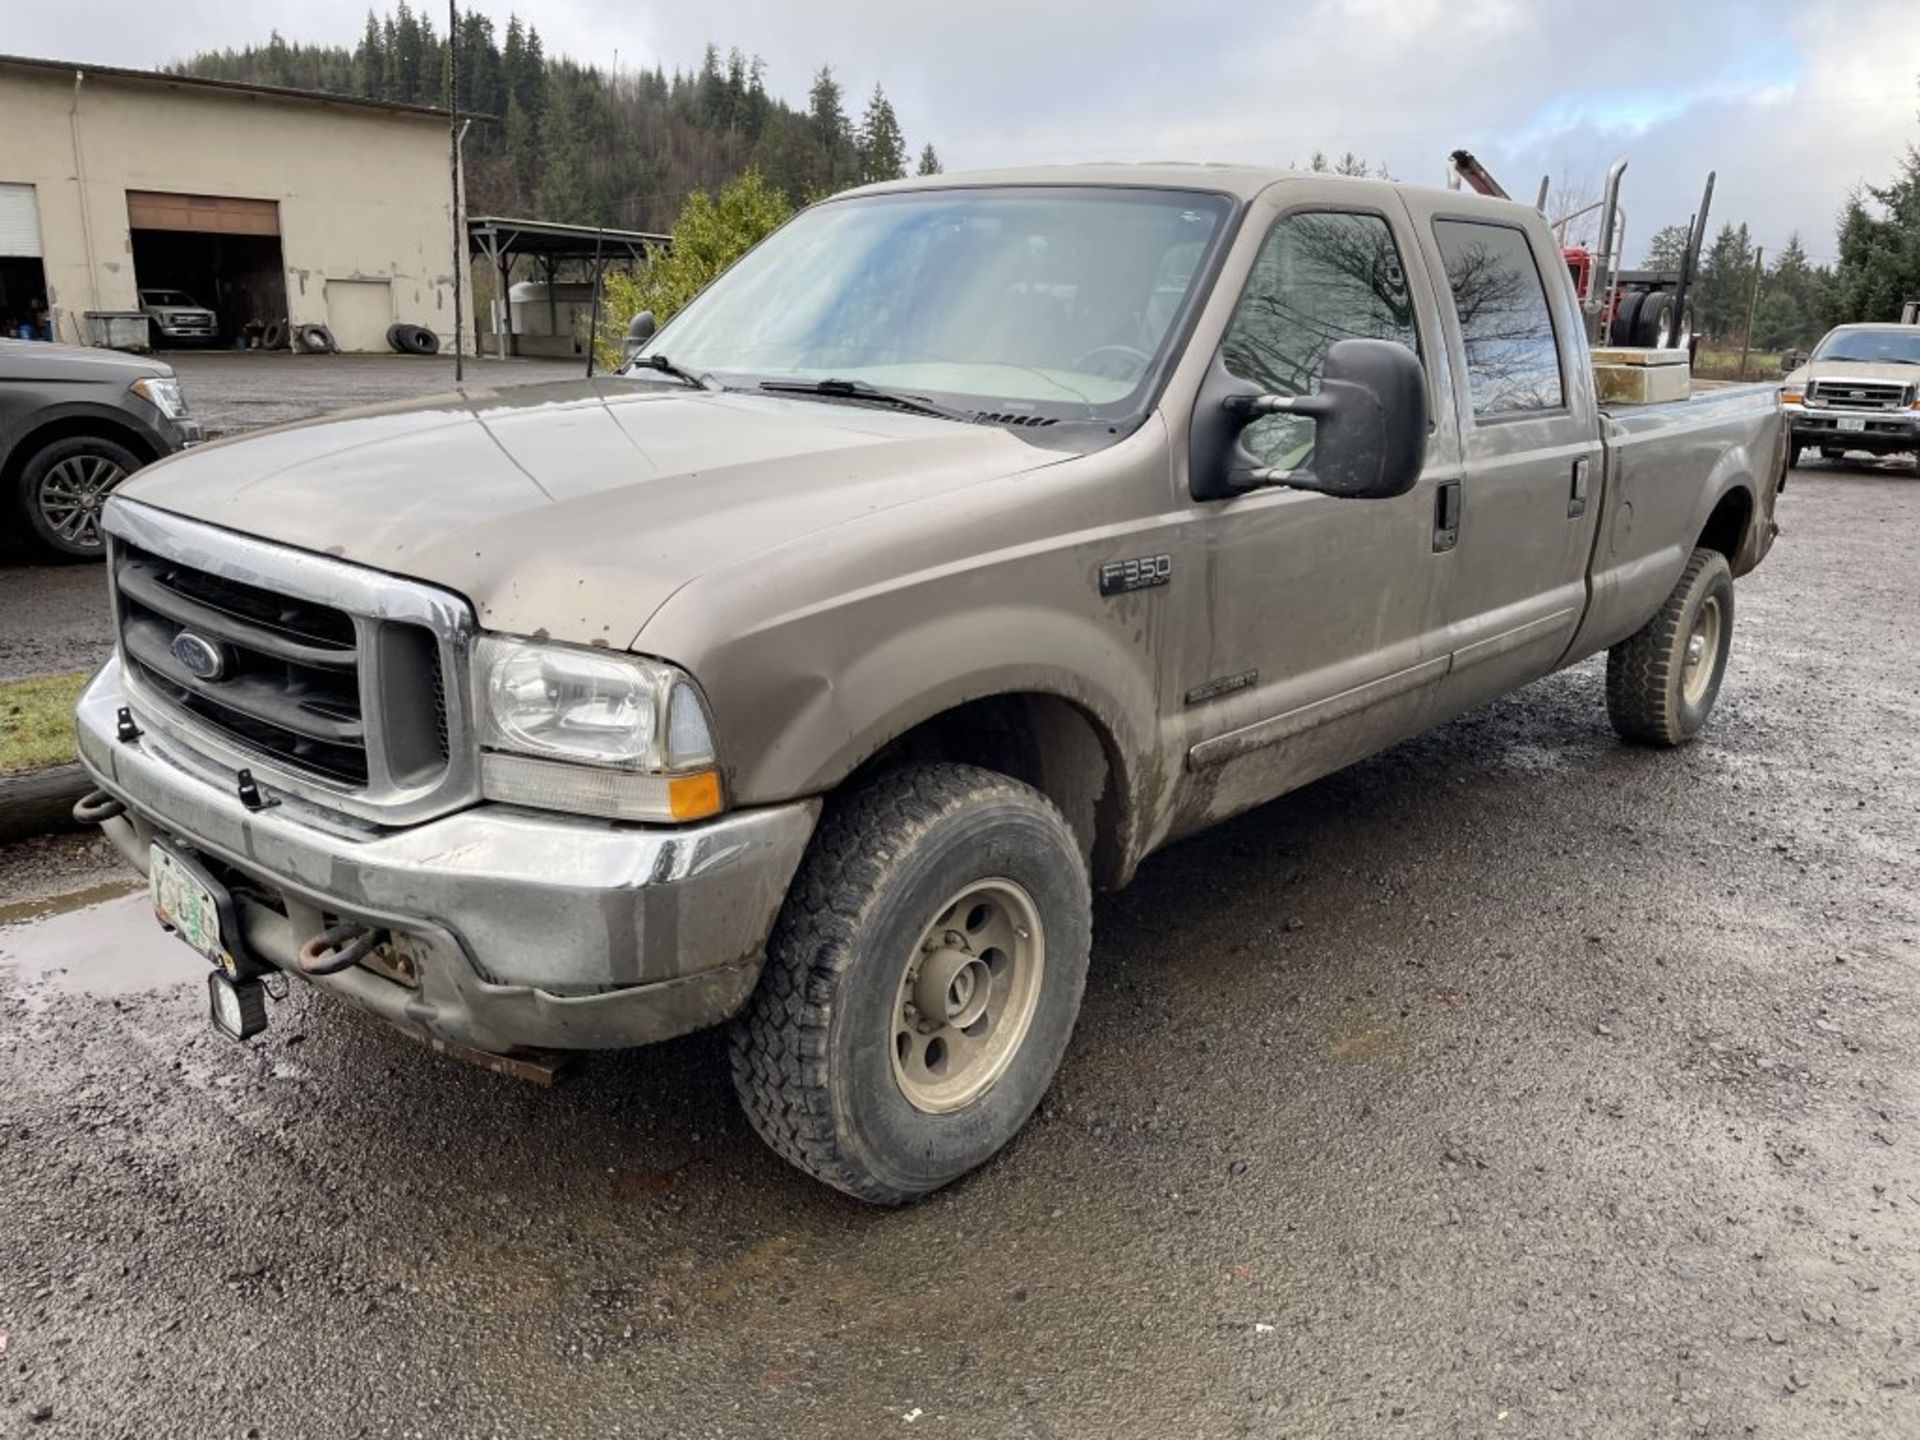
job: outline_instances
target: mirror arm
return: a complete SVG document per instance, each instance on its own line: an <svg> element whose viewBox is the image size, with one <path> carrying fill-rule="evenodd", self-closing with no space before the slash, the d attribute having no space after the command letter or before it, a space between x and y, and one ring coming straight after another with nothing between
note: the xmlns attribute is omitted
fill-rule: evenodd
<svg viewBox="0 0 1920 1440"><path fill-rule="evenodd" d="M1260 418L1277 414L1297 415L1312 418L1317 418L1329 413L1334 406L1329 396L1322 394L1303 396L1288 396L1276 394L1238 394L1227 397L1224 403L1228 412L1247 423Z"/></svg>
<svg viewBox="0 0 1920 1440"><path fill-rule="evenodd" d="M1325 494L1325 488L1310 470L1269 467L1259 467L1232 473L1230 481L1236 493L1265 488L1286 488Z"/></svg>

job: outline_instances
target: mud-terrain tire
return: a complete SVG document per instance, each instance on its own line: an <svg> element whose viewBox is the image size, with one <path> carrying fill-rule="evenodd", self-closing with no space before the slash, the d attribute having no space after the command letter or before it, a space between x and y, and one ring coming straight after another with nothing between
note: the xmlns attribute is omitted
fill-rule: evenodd
<svg viewBox="0 0 1920 1440"><path fill-rule="evenodd" d="M1716 551L1696 548L1669 598L1643 628L1608 651L1606 692L1609 715L1616 732L1626 741L1673 748L1691 741L1704 726L1717 698L1731 646L1734 615L1733 577L1726 557Z"/></svg>
<svg viewBox="0 0 1920 1440"><path fill-rule="evenodd" d="M872 1204L898 1204L927 1194L986 1162L1020 1130L1048 1089L1067 1045L1084 991L1091 930L1090 884L1079 846L1059 810L1040 792L997 771L939 762L895 769L830 805L780 913L758 989L730 1030L731 1069L741 1102L756 1131L783 1158L821 1181Z"/></svg>

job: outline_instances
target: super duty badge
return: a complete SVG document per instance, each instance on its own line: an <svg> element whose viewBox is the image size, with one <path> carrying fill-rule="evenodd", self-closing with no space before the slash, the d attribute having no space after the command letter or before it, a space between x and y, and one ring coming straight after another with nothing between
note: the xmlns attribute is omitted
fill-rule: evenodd
<svg viewBox="0 0 1920 1440"><path fill-rule="evenodd" d="M1098 574L1100 595L1109 596L1168 584L1171 576L1171 557L1167 553L1119 561L1111 561L1102 565Z"/></svg>

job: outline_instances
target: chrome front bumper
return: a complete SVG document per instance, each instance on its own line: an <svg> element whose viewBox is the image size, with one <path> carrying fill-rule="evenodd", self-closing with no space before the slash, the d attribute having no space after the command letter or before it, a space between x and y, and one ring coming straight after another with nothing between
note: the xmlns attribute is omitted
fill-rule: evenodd
<svg viewBox="0 0 1920 1440"><path fill-rule="evenodd" d="M639 827L484 804L405 829L387 829L281 794L269 808L249 811L238 798L234 774L170 741L157 721L129 700L116 658L85 689L76 714L80 758L97 782L128 809L103 828L143 873L154 837L171 837L201 854L234 890L246 943L258 958L345 997L406 1029L482 1050L621 1048L667 1038L725 1019L745 1001L758 979L766 939L817 820L818 801L747 810L694 827ZM417 983L410 986L366 968L307 978L294 961L301 945L325 928L327 915L390 931ZM119 740L116 716L130 704L141 735Z"/></svg>
<svg viewBox="0 0 1920 1440"><path fill-rule="evenodd" d="M1787 403L1783 406L1792 438L1798 443L1864 450L1883 449L1909 449L1920 443L1920 411L1912 408L1891 410L1852 410ZM1842 430L1839 424L1843 420L1862 422L1862 429Z"/></svg>

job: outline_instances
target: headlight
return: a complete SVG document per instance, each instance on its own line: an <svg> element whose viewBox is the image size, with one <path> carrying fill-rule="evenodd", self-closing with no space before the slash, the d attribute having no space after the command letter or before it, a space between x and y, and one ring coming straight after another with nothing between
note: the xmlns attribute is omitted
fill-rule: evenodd
<svg viewBox="0 0 1920 1440"><path fill-rule="evenodd" d="M688 675L670 665L633 656L485 635L476 644L473 667L475 712L480 721L482 793L495 800L625 819L679 821L705 818L725 808L704 700Z"/></svg>
<svg viewBox="0 0 1920 1440"><path fill-rule="evenodd" d="M136 380L131 386L131 391L145 399L169 419L178 420L188 416L188 407L176 377L149 377Z"/></svg>

